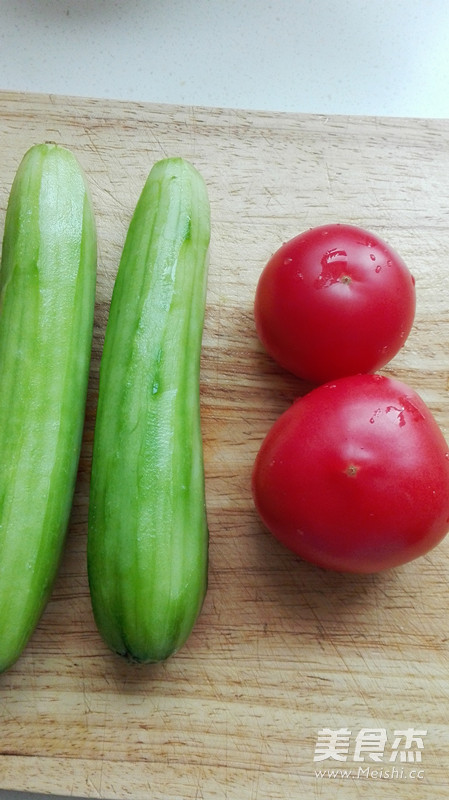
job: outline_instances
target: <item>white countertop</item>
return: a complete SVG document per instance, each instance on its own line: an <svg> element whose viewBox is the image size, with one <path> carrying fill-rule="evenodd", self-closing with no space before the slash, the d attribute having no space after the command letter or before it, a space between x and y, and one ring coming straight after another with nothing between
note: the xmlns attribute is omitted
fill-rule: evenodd
<svg viewBox="0 0 449 800"><path fill-rule="evenodd" d="M16 90L144 101L231 107L278 111L432 117L449 117L449 49L447 45L449 26L449 3L445 0L270 0L65 0L0 0L0 89Z"/></svg>

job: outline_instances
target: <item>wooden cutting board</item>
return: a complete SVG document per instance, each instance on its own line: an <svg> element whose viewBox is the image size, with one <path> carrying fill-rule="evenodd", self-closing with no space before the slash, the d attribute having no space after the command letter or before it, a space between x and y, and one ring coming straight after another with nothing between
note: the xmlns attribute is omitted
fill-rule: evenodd
<svg viewBox="0 0 449 800"><path fill-rule="evenodd" d="M383 236L400 252L417 279L417 319L406 346L384 372L409 382L426 400L449 438L449 121L312 116L142 104L6 93L0 95L0 223L2 228L11 181L24 152L34 143L51 139L73 149L88 175L98 219L99 266L94 346L84 442L66 550L53 596L27 649L14 667L0 678L0 788L90 797L165 800L287 800L294 798L447 798L449 790L449 538L429 555L409 565L376 576L348 577L319 570L290 555L264 530L255 514L250 493L250 473L259 444L273 421L307 387L280 370L263 352L254 332L252 305L257 278L270 254L285 240L307 228L334 220L359 224ZM210 538L210 587L202 613L188 644L165 664L132 666L106 650L95 629L89 601L85 559L88 485L100 355L111 291L128 223L147 174L155 161L167 155L184 155L201 171L209 187L213 228L209 285L202 365L202 415ZM340 760L326 754L324 729L341 743Z"/></svg>

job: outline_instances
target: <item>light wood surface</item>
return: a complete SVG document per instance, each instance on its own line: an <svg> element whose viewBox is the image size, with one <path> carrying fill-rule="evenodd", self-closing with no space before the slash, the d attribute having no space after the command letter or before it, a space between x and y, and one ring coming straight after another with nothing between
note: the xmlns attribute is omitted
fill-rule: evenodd
<svg viewBox="0 0 449 800"><path fill-rule="evenodd" d="M230 110L158 106L9 93L0 95L0 221L2 228L9 189L20 159L31 144L50 139L72 148L88 175L98 220L99 262L95 334L84 442L67 546L53 596L27 649L14 667L0 678L0 788L90 797L165 800L292 800L296 798L370 798L416 800L449 796L449 538L429 555L409 565L377 576L349 577L318 570L294 558L263 529L255 514L250 493L251 468L261 440L273 421L306 386L283 372L264 354L253 329L252 306L257 277L269 256L283 241L309 227L331 221L353 222L380 234L398 250L417 278L417 319L406 346L384 371L410 383L428 403L449 438L449 121L333 117L258 113ZM90 609L85 560L88 485L100 355L113 282L130 217L152 163L166 155L183 155L202 172L210 192L213 232L201 379L202 413L210 538L209 590L202 614L186 647L166 662L155 666L132 666L106 650L96 631ZM313 761L320 729L351 730L347 761ZM390 762L395 730L425 730L421 763ZM380 762L354 760L355 743L362 729L383 730L389 739ZM357 776L359 769L404 769L404 777ZM352 768L354 777L316 777L316 769Z"/></svg>

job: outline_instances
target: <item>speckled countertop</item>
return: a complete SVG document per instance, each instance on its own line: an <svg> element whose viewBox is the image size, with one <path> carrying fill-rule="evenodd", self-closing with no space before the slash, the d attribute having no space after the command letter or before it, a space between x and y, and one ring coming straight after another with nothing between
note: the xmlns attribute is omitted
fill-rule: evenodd
<svg viewBox="0 0 449 800"><path fill-rule="evenodd" d="M274 111L395 116L448 117L449 50L447 46L449 6L446 0L318 0L161 0L0 0L0 85L1 89L180 104L233 107Z"/></svg>

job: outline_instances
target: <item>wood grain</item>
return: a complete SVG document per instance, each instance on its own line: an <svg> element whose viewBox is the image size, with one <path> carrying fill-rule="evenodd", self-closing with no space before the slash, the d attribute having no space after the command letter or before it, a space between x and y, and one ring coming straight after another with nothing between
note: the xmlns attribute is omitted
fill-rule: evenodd
<svg viewBox="0 0 449 800"><path fill-rule="evenodd" d="M348 577L320 571L294 558L268 535L255 516L250 493L251 466L265 432L283 409L308 387L280 370L263 352L253 331L252 302L259 272L278 245L305 228L331 221L353 222L380 234L398 250L416 276L418 302L416 322L406 346L384 372L405 380L421 393L449 438L449 121L310 116L111 102L74 98L4 93L0 95L0 226L14 173L26 149L37 141L54 140L73 149L88 175L98 220L99 264L94 345L82 456L66 550L53 596L27 649L15 666L0 678L0 787L89 797L170 800L268 800L377 797L387 800L445 799L449 790L448 722L449 674L448 614L449 539L421 560L381 575ZM202 413L210 536L210 580L205 606L187 646L164 664L147 667L129 665L104 649L94 625L89 601L85 561L88 486L100 356L111 291L127 227L143 183L154 161L166 155L184 155L201 171L209 187L213 226L209 287L201 373ZM390 749L395 730L426 730L421 764L406 764L404 777L357 776L357 767L390 768L388 748L380 765L368 758L361 764L353 760L355 738L363 728L386 730ZM348 760L314 762L315 745L321 728L351 730ZM316 777L316 768L353 768L356 777ZM423 769L420 777L408 775L411 767Z"/></svg>

